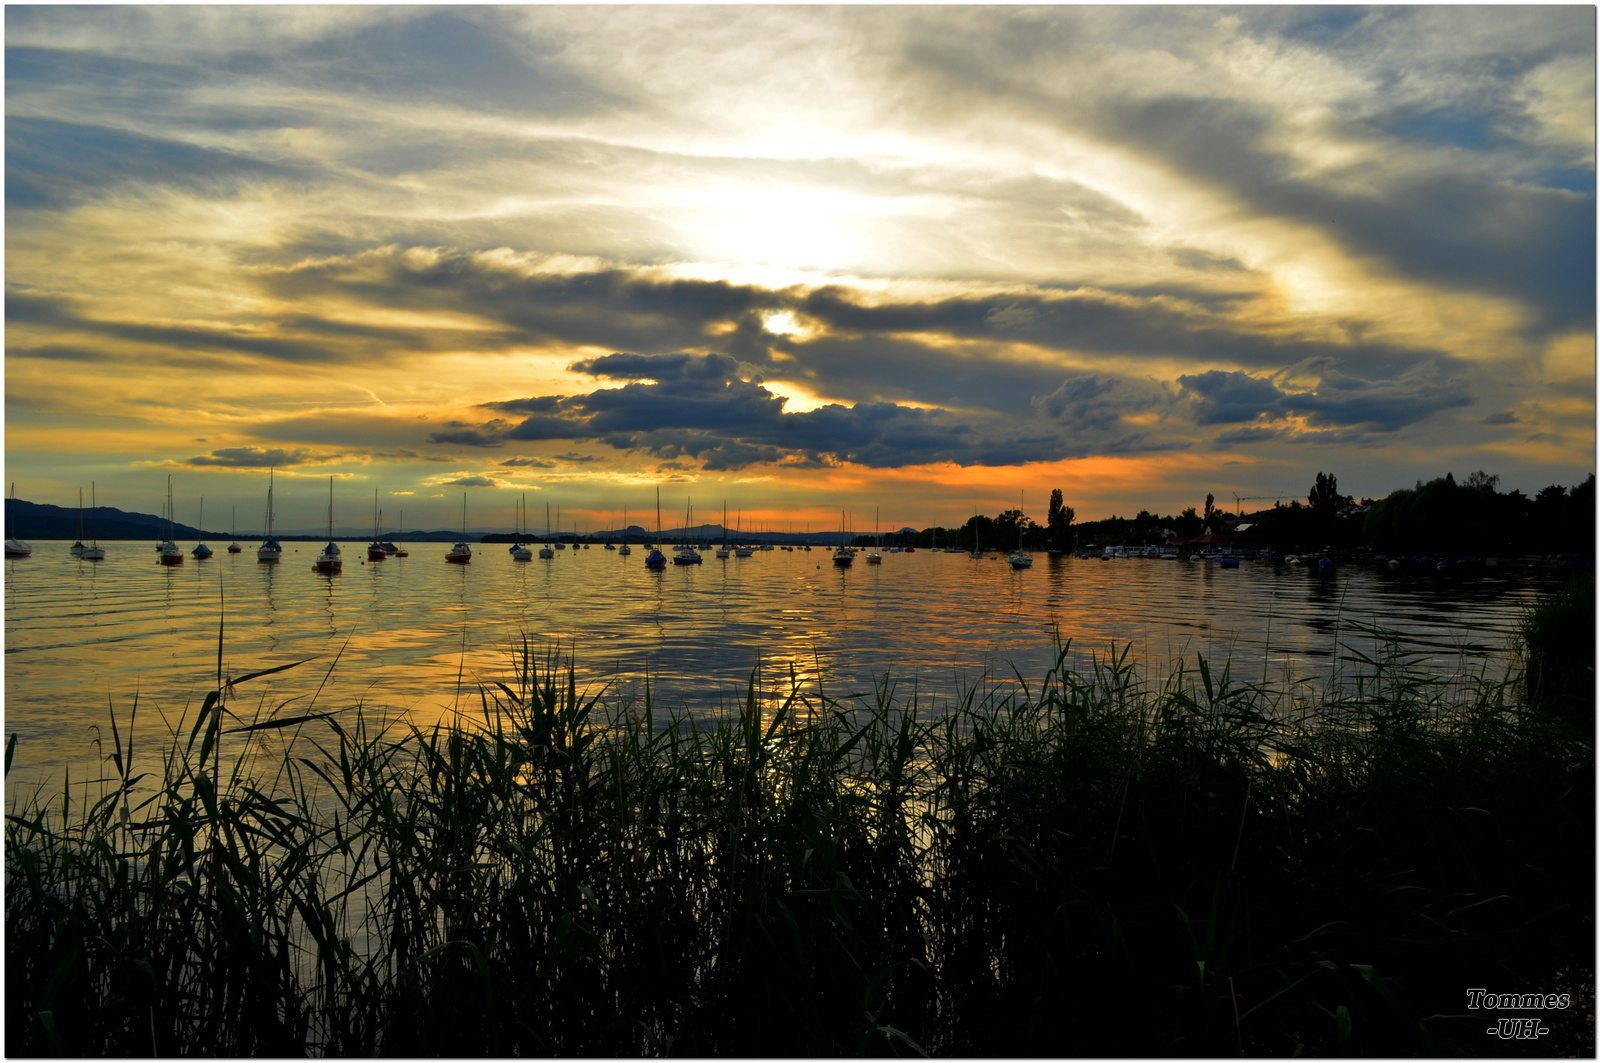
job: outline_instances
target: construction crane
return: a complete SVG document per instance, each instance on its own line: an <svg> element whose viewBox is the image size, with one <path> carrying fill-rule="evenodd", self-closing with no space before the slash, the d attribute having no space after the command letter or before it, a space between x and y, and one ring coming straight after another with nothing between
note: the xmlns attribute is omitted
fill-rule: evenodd
<svg viewBox="0 0 1600 1063"><path fill-rule="evenodd" d="M1274 500L1275 504L1281 504L1282 495L1268 496L1241 496L1233 494L1236 502L1235 513L1240 519L1244 516L1242 508L1242 501Z"/></svg>

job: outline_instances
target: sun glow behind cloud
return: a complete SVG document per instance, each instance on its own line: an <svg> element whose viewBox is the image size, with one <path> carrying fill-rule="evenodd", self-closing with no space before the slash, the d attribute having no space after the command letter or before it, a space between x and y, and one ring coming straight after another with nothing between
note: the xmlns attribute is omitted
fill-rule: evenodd
<svg viewBox="0 0 1600 1063"><path fill-rule="evenodd" d="M579 503L672 477L827 510L829 494L923 489L928 519L1026 490L1063 487L1080 513L1190 505L1198 484L1294 490L1326 467L1351 491L1381 492L1476 461L1527 489L1578 479L1593 463L1593 14L1580 9L793 8L746 6L613 8L302 9L126 8L8 10L8 450L56 490L134 462L141 469L289 448L304 461L410 492L448 468L485 483L558 482ZM580 368L613 356L683 358L654 375L597 377ZM58 387L63 363L116 379L115 397ZM101 466L50 458L74 436L107 440Z"/></svg>

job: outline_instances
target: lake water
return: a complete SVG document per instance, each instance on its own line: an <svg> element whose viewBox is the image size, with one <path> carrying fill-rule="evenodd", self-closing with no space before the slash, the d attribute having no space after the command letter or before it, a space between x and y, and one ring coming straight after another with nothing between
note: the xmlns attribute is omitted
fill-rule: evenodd
<svg viewBox="0 0 1600 1063"><path fill-rule="evenodd" d="M111 705L122 722L138 697L141 742L160 738L162 723L195 711L216 679L219 623L223 632L223 672L233 676L312 657L314 663L244 685L235 707L298 697L295 708L354 706L426 723L475 704L475 684L510 678L514 651L525 633L542 659L552 648L575 663L580 683L624 697L642 694L647 677L657 701L711 717L742 702L752 670L760 667L765 692L785 687L790 669L836 698L866 693L885 678L937 708L964 686L1011 683L1013 668L1035 683L1054 659L1057 630L1080 663L1124 645L1159 678L1179 659L1232 660L1236 675L1278 686L1351 668L1344 646L1375 649L1362 624L1390 630L1440 676L1483 670L1498 678L1511 660L1511 637L1526 605L1560 580L1560 572L1502 567L1443 572L1346 565L1325 576L1308 567L1045 557L1017 572L1006 561L922 550L836 569L827 549L760 551L751 556L649 572L637 545L629 558L598 547L560 551L552 561L513 562L505 544L476 544L470 565L445 563L445 543L409 544L410 557L365 563L365 543L346 543L344 572L325 576L312 569L320 543L287 543L280 565L260 564L249 541L244 550L172 567L159 566L152 542L109 542L104 562L72 559L66 542L35 542L32 557L5 561L5 730L20 739L10 785L60 779L63 764L90 765Z"/></svg>

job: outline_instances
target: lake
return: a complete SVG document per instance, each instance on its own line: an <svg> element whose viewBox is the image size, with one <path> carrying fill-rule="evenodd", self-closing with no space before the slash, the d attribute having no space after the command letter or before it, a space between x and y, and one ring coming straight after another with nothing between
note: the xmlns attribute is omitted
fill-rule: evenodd
<svg viewBox="0 0 1600 1063"><path fill-rule="evenodd" d="M236 556L216 542L213 559L164 568L149 541L108 543L101 563L71 558L67 542L35 542L32 557L5 561L5 729L20 739L9 785L58 780L69 761L79 779L112 705L123 722L138 697L140 742L161 744L163 723L194 712L215 682L221 625L224 675L238 675L311 657L313 663L241 686L236 710L297 698L294 708L363 706L381 715L427 723L476 704L475 684L509 679L523 634L543 660L551 651L575 663L580 685L638 698L648 680L657 702L709 717L739 706L754 668L768 697L786 690L790 670L835 698L868 693L886 679L934 709L965 687L1039 680L1055 657L1057 630L1080 665L1126 646L1157 680L1178 660L1232 661L1236 676L1281 687L1302 680L1338 680L1354 668L1344 647L1375 652L1369 624L1391 631L1435 675L1505 674L1519 617L1537 595L1559 584L1560 571L1500 566L1444 571L1349 565L1321 575L1312 567L1141 560L1106 561L1038 555L1033 568L1014 572L1005 560L921 550L836 569L826 548L759 551L752 556L647 571L640 546L627 557L596 547L558 551L553 560L513 561L505 544L476 544L470 565L445 563L446 543L407 544L410 557L366 563L364 543L345 543L343 573L323 576L312 568L320 543L286 543L278 566L258 563L253 540Z"/></svg>

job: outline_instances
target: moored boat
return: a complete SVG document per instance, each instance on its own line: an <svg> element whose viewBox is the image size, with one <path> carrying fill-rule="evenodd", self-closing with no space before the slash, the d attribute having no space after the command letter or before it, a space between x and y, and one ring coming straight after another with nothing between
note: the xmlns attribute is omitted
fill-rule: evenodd
<svg viewBox="0 0 1600 1063"><path fill-rule="evenodd" d="M676 548L673 559L674 565L693 565L703 563L703 558L691 543L685 541ZM692 501L686 504L686 512L685 535L689 534L687 530L692 523Z"/></svg>
<svg viewBox="0 0 1600 1063"><path fill-rule="evenodd" d="M211 558L214 552L206 543L200 540L190 553L198 560L205 560ZM202 538L204 534L203 527L204 523L203 518L203 496L200 503L200 515L199 526L201 530Z"/></svg>
<svg viewBox="0 0 1600 1063"><path fill-rule="evenodd" d="M168 481L168 498L167 502L168 518L168 537L158 547L159 560L162 565L169 566L182 565L184 558L182 550L175 543L172 532L172 499L171 478L169 474Z"/></svg>
<svg viewBox="0 0 1600 1063"><path fill-rule="evenodd" d="M80 556L84 560L96 561L103 560L106 555L105 549L99 545L97 540L91 536L91 541L83 550ZM91 482L91 514L98 508L95 496L95 484ZM81 502L81 489L80 491L80 504Z"/></svg>
<svg viewBox="0 0 1600 1063"><path fill-rule="evenodd" d="M659 548L659 543L661 532L659 489L657 487L656 507L657 525L656 542L651 545L644 562L647 569L656 570L662 570L666 567L667 559Z"/></svg>
<svg viewBox="0 0 1600 1063"><path fill-rule="evenodd" d="M323 573L336 573L342 571L342 557L340 549L332 537L333 515L333 478L329 476L328 535L329 540L316 559L315 564L316 570Z"/></svg>
<svg viewBox="0 0 1600 1063"><path fill-rule="evenodd" d="M388 547L381 539L381 510L377 507L378 495L378 489L374 488L374 517L373 538L367 547L368 561L377 561L386 560L389 555Z"/></svg>
<svg viewBox="0 0 1600 1063"><path fill-rule="evenodd" d="M273 536L274 470L269 467L269 487L267 501L265 536L257 551L258 563L276 563L281 559L282 547Z"/></svg>
<svg viewBox="0 0 1600 1063"><path fill-rule="evenodd" d="M383 546L388 557L393 558L404 558L409 556L408 552L393 541L385 540ZM397 529L397 536L403 533L403 509L400 513L400 520Z"/></svg>
<svg viewBox="0 0 1600 1063"><path fill-rule="evenodd" d="M471 562L472 552L470 546L466 539L466 496L464 492L462 510L463 517L462 524L462 540L455 543L445 556L445 561L453 563L467 563Z"/></svg>
<svg viewBox="0 0 1600 1063"><path fill-rule="evenodd" d="M518 524L516 540L509 549L510 557L516 561L530 561L533 556L533 551L522 541L526 538L525 525L525 494L518 502Z"/></svg>
<svg viewBox="0 0 1600 1063"><path fill-rule="evenodd" d="M68 550L71 557L81 558L86 548L83 542L83 516L82 491L79 487L78 520L77 539Z"/></svg>

